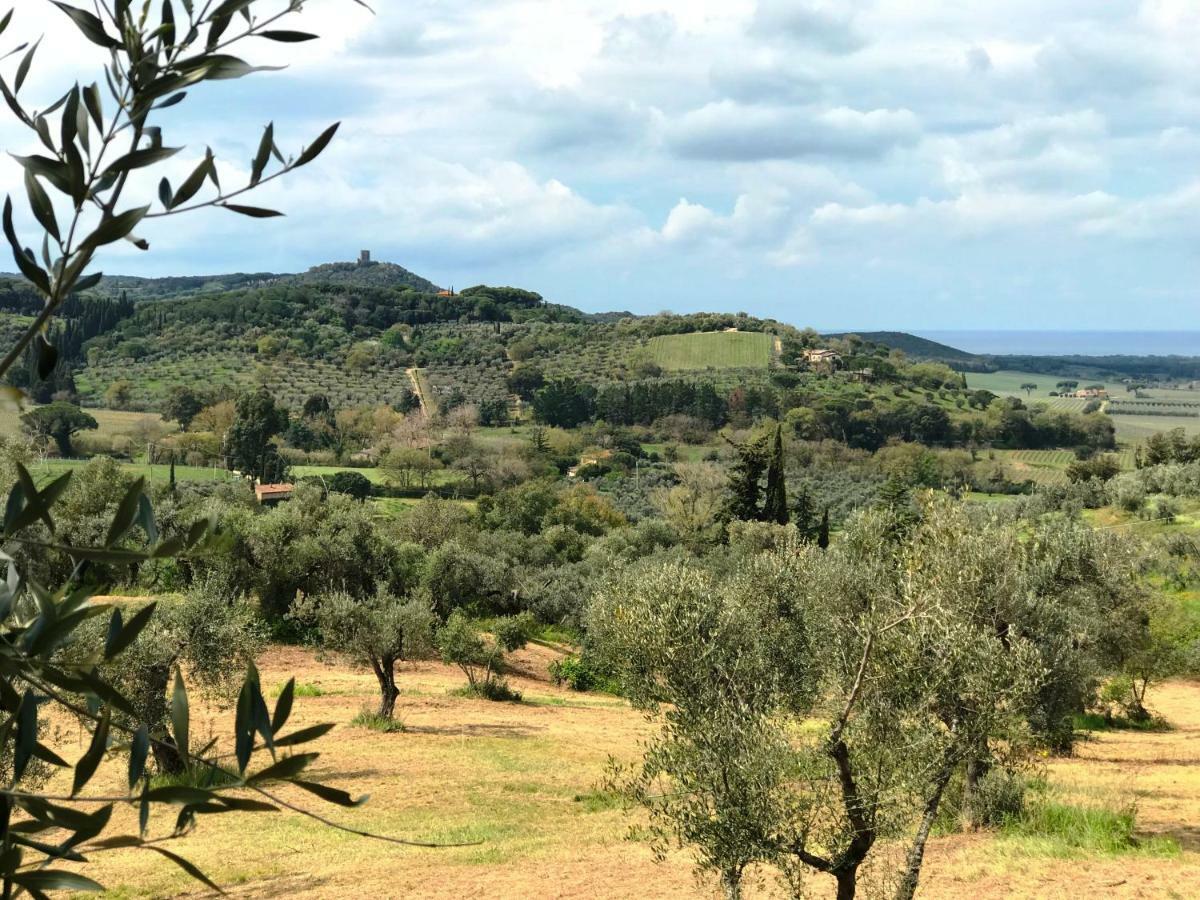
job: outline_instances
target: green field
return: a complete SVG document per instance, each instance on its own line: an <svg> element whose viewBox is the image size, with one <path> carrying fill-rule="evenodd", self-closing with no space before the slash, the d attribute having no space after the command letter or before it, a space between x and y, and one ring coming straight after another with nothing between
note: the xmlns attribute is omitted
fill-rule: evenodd
<svg viewBox="0 0 1200 900"><path fill-rule="evenodd" d="M291 475L297 479L305 477L319 477L328 478L340 472L352 472L360 474L373 484L380 484L385 483L386 479L382 470L377 468L359 468L336 466L297 465L291 467Z"/></svg>
<svg viewBox="0 0 1200 900"><path fill-rule="evenodd" d="M766 368L771 361L774 339L773 335L756 332L707 332L700 333L660 336L649 339L647 345L651 360L667 371L703 370L709 368Z"/></svg>
<svg viewBox="0 0 1200 900"><path fill-rule="evenodd" d="M1058 399L1049 396L1050 392L1059 390L1056 386L1059 381L1069 380L1078 381L1080 387L1095 384L1103 384L1115 399L1129 395L1123 384L1112 382L1106 382L1081 378L1066 378L1059 376L1027 372L1002 370L994 373L966 373L968 387L973 390L987 390L999 396L1014 396L1030 402L1043 401L1053 402ZM1027 394L1020 386L1026 383L1037 384L1038 388ZM1082 406L1087 401L1077 401L1072 398L1060 398Z"/></svg>
<svg viewBox="0 0 1200 900"><path fill-rule="evenodd" d="M77 469L87 465L87 461L54 459L40 460L29 468L35 480L42 481L47 480L68 470ZM234 477L229 471L217 468L177 465L175 471L177 481L207 481L228 480ZM146 478L147 482L166 483L169 479L169 466L164 464L149 465L145 463L122 462L121 467L132 475Z"/></svg>

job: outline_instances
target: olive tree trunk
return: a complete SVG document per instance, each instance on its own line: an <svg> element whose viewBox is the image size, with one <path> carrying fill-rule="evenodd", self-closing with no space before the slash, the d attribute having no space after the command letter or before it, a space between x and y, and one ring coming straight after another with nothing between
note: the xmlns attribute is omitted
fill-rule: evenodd
<svg viewBox="0 0 1200 900"><path fill-rule="evenodd" d="M390 655L372 659L372 665L378 681L380 690L380 703L378 715L382 718L391 720L394 716L395 704L400 692L396 685L395 672L396 658Z"/></svg>

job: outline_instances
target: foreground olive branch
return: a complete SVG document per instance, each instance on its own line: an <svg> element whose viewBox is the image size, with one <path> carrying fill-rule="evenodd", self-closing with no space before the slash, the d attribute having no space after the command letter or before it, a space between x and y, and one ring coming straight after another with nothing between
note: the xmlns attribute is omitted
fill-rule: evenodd
<svg viewBox="0 0 1200 900"><path fill-rule="evenodd" d="M318 724L285 733L294 700L294 678L286 684L272 711L267 710L257 671L251 666L239 695L234 726L236 778L210 752L216 742L194 749L190 746L190 706L182 675L177 671L172 697L170 733L152 733L146 724L129 725L115 714L136 723L138 711L99 674L100 662L110 663L137 640L155 612L151 603L125 621L119 609L91 602L97 591L83 582L87 567L98 564L118 565L202 552L214 528L209 520L198 520L179 536L160 537L141 478L126 491L101 547L81 548L27 537L24 532L40 526L55 534L52 507L70 484L70 472L39 489L24 466L17 465L17 481L8 495L0 539L0 561L8 562L8 574L0 586L0 754L11 763L12 781L0 790L0 872L6 897L57 889L99 890L100 884L75 872L46 868L53 861L87 863L88 854L122 848L143 848L164 856L213 889L221 889L196 866L160 845L189 833L200 815L289 810L333 829L397 845L421 847L467 846L416 841L375 834L342 824L280 797L269 784L288 783L334 805L355 808L367 799L301 777L320 755L301 748L331 731L331 724ZM70 794L44 794L20 786L34 760L64 769L72 767L39 739L39 707L49 701L93 726L90 747L75 765ZM65 586L52 593L21 573L13 555L22 545L67 552L75 561L74 573ZM176 749L191 771L208 771L225 779L210 786L152 785L146 766L152 744ZM60 654L87 620L110 613L103 651L80 663L63 663ZM84 792L104 759L114 750L128 754L128 794L99 796ZM138 806L140 834L102 837L117 803ZM176 806L179 810L170 836L151 839L146 836L154 804ZM267 751L271 762L255 772L250 765L256 755ZM139 531L150 544L149 550L128 549ZM92 813L78 811L75 804L106 804ZM248 791L260 799L236 795Z"/></svg>
<svg viewBox="0 0 1200 900"><path fill-rule="evenodd" d="M11 84L0 76L0 92L16 119L33 133L49 154L13 155L25 171L25 192L35 219L43 230L40 254L22 244L14 228L12 197L5 198L3 229L20 272L44 297L44 308L0 362L1 379L32 345L36 348L40 376L53 370L58 357L47 336L47 325L70 293L96 286L102 273L83 274L100 248L124 239L145 250L150 245L133 233L143 220L163 218L215 206L258 219L282 215L274 210L233 204L229 201L314 161L331 141L339 125L330 126L295 157L285 157L276 145L273 124L266 125L252 164L249 184L234 190L223 190L212 150L177 188L164 177L158 187L159 212L149 204L117 211L132 173L158 165L183 149L165 146L161 129L150 124L151 114L183 102L189 89L203 82L237 78L272 67L254 66L224 51L252 37L289 44L315 39L315 34L269 27L303 9L304 0L289 0L264 19L253 16L264 0L210 0L197 9L194 0L178 0L185 16L178 18L173 0L162 0L159 15L152 20L148 1L136 12L131 0L96 0L93 12L58 0L46 0L62 10L86 38L109 53L110 61L104 69L104 87L114 108L106 117L100 83L76 85L40 113L18 99L41 41L17 47L0 58L6 59L24 50ZM190 203L208 183L216 190L211 199ZM47 186L69 210L61 220ZM0 18L0 34L4 33L14 17L11 11ZM118 140L129 131L128 148L119 157ZM244 29L226 36L237 17L245 22ZM266 176L273 159L279 170Z"/></svg>
<svg viewBox="0 0 1200 900"><path fill-rule="evenodd" d="M86 863L93 853L137 847L160 854L214 890L221 890L202 870L162 845L191 831L200 815L288 810L343 832L402 846L449 846L379 835L344 825L279 796L271 785L289 784L337 806L356 807L366 800L302 777L319 755L303 748L332 729L327 723L285 732L294 701L294 680L287 682L272 711L265 704L257 671L251 665L238 698L234 727L235 776L213 751L216 741L199 748L191 746L189 700L181 673L176 672L167 731L153 730L100 672L138 639L155 612L152 603L125 620L120 609L95 603L97 566L119 566L201 552L216 524L202 519L177 535L160 536L142 479L132 484L120 502L100 547L70 546L57 540L52 510L71 482L69 472L40 488L20 464L2 512L0 604L0 900L25 894L39 898L54 890L95 891L103 886L76 871L50 868L56 862ZM304 0L95 0L91 8L50 0L88 39L108 54L102 81L72 88L40 112L20 98L41 40L0 55L0 62L21 54L10 80L0 74L0 94L16 119L34 135L45 151L14 157L24 170L25 199L41 231L38 253L17 236L11 195L4 202L2 225L18 269L43 299L43 309L0 361L0 379L31 352L40 378L47 377L59 362L49 325L66 298L100 283L101 273L85 274L102 248L125 239L144 251L150 245L135 233L140 223L214 206L257 219L282 215L274 210L236 204L231 201L318 158L339 128L332 124L294 158L278 150L273 124L265 127L245 185L223 189L212 149L179 185L160 179L155 204L127 200L131 174L143 175L181 150L166 146L151 114L183 102L191 88L206 81L241 77L261 70L226 51L251 37L293 44L316 36L271 26L303 9ZM89 748L72 767L40 739L41 708L51 703L90 725ZM211 773L206 786L153 785L146 763L152 747L170 747L192 772ZM39 584L20 562L27 554L64 553L74 562L73 574L55 590ZM128 756L128 795L99 795L86 792L102 762L114 751ZM79 642L81 625L107 614L105 645L82 662L68 662L61 651ZM70 793L41 794L36 787L46 766L74 770ZM138 807L138 834L105 835L117 803ZM167 837L147 837L154 806L178 807L174 828ZM12 11L0 16L0 35L13 21ZM250 765L263 752L271 758L262 768ZM19 392L0 385L3 396L20 398ZM89 813L76 808L104 804Z"/></svg>

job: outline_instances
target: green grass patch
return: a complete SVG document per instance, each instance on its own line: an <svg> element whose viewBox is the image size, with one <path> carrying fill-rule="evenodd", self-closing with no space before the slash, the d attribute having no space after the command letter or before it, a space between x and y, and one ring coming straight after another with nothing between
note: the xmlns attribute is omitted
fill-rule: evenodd
<svg viewBox="0 0 1200 900"><path fill-rule="evenodd" d="M295 697L314 698L324 696L325 692L322 688L314 684L302 682L298 682L294 684L293 695ZM279 685L273 692L273 696L278 697L281 693L283 689L283 685Z"/></svg>
<svg viewBox="0 0 1200 900"><path fill-rule="evenodd" d="M237 773L219 766L193 765L183 772L175 774L159 774L152 777L150 783L151 788L168 787L184 787L205 789L217 787L227 787L238 783L242 780Z"/></svg>
<svg viewBox="0 0 1200 900"><path fill-rule="evenodd" d="M292 476L297 479L305 477L319 477L328 478L341 472L353 472L361 475L373 484L380 484L385 483L386 479L382 470L378 468L363 468L332 466L304 465L291 466Z"/></svg>
<svg viewBox="0 0 1200 900"><path fill-rule="evenodd" d="M647 342L650 359L665 370L678 371L730 368L767 368L772 358L774 335L755 332L708 332L702 333L656 336Z"/></svg>
<svg viewBox="0 0 1200 900"><path fill-rule="evenodd" d="M37 482L47 481L69 470L76 470L88 465L86 460L43 459L30 466L30 473ZM234 476L229 471L217 468L177 465L175 471L176 482L199 482L232 480ZM167 484L170 476L170 466L165 464L151 465L139 462L119 462L123 471L134 477L144 477L148 483Z"/></svg>
<svg viewBox="0 0 1200 900"><path fill-rule="evenodd" d="M403 722L395 718L387 718L367 709L363 709L349 723L351 727L358 727L388 734L405 732L406 728Z"/></svg>
<svg viewBox="0 0 1200 900"><path fill-rule="evenodd" d="M1136 809L1131 806L1120 808L1104 805L1077 805L1047 797L1033 800L1020 815L1011 819L1000 828L1000 849L1004 852L1017 855L1074 859L1093 855L1111 856L1129 854L1163 857L1177 856L1180 852L1179 845L1172 839L1159 836L1140 836L1136 834Z"/></svg>
<svg viewBox="0 0 1200 900"><path fill-rule="evenodd" d="M599 790L594 790L576 795L572 798L575 803L579 804L582 811L588 813L595 813L616 810L623 808L624 802L621 796L615 792Z"/></svg>

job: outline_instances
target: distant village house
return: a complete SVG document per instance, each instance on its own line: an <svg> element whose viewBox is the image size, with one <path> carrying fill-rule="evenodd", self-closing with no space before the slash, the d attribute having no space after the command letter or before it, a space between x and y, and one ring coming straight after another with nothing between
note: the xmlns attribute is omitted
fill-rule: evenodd
<svg viewBox="0 0 1200 900"><path fill-rule="evenodd" d="M1099 400L1106 400L1110 397L1106 389L1100 388L1084 388L1076 391L1073 395L1076 399Z"/></svg>
<svg viewBox="0 0 1200 900"><path fill-rule="evenodd" d="M804 351L804 359L813 370L826 370L830 372L836 369L840 362L840 356L836 351L829 349L809 349Z"/></svg>

